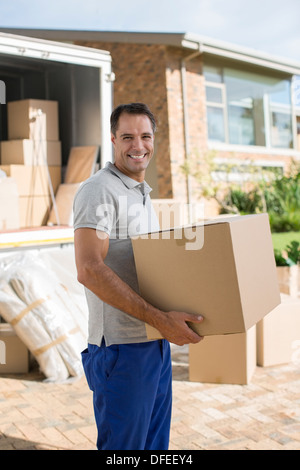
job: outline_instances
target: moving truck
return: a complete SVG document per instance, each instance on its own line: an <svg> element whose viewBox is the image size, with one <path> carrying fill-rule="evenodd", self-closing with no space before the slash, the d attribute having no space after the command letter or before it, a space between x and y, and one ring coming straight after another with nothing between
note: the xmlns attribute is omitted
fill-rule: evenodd
<svg viewBox="0 0 300 470"><path fill-rule="evenodd" d="M0 153L0 250L1 281L9 266L18 267L25 263L28 279L35 268L35 263L46 263L47 268L43 272L43 277L53 271L71 295L74 312L81 312L76 321L87 314L82 286L77 283L74 256L73 225L52 224L14 224L14 218L19 210L23 217L32 210L38 212L43 203L51 196L50 203L57 198L59 188L63 186L73 148L78 150L94 148L94 170L112 160L112 150L109 120L112 108L112 92L114 76L111 67L111 57L109 52L80 46L4 33L0 33ZM23 337L19 337L7 320L0 316L0 373L23 373L29 370L30 358ZM25 137L18 133L21 127L31 126L32 108L35 112L35 124L40 123L44 132L51 120L51 133ZM33 146L38 153L41 147L47 151L46 160L39 160L31 159ZM47 191L52 187L51 195L45 192L45 180L47 184ZM5 291L2 286L0 293Z"/></svg>
<svg viewBox="0 0 300 470"><path fill-rule="evenodd" d="M63 181L71 149L86 146L94 146L98 149L97 156L97 163L100 168L104 166L106 162L112 160L112 148L110 137L109 119L112 108L112 93L114 77L111 65L111 57L109 52L61 42L57 42L4 33L0 33L0 144L10 140L8 129L8 109L9 103L25 100L42 100L58 103L58 113L61 172L61 183ZM0 229L0 253L24 245L36 245L63 240L72 241L73 235L72 227L46 226L7 231L3 225ZM0 202L2 206L11 198L5 189L6 198L0 194Z"/></svg>

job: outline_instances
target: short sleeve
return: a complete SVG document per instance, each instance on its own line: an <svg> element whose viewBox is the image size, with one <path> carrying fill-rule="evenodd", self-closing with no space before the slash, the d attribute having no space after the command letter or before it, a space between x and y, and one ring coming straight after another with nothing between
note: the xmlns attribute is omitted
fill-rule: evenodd
<svg viewBox="0 0 300 470"><path fill-rule="evenodd" d="M102 187L91 181L85 181L79 189L74 199L73 211L74 215L74 230L81 228L92 228L110 234L115 224L116 212L116 204L113 196L107 187Z"/></svg>

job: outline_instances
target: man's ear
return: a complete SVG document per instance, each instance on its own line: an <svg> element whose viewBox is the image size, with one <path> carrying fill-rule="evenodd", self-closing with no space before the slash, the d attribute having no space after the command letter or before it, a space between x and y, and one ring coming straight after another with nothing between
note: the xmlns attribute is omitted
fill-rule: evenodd
<svg viewBox="0 0 300 470"><path fill-rule="evenodd" d="M115 145L115 141L116 137L111 133L111 141L113 144L114 145Z"/></svg>

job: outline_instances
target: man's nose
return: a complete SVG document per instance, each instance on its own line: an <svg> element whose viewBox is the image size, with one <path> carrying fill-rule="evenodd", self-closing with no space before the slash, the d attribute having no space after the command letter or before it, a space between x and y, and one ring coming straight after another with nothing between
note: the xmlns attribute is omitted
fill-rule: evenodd
<svg viewBox="0 0 300 470"><path fill-rule="evenodd" d="M137 137L132 141L132 145L133 149L138 150L143 150L144 148L144 144L142 139Z"/></svg>

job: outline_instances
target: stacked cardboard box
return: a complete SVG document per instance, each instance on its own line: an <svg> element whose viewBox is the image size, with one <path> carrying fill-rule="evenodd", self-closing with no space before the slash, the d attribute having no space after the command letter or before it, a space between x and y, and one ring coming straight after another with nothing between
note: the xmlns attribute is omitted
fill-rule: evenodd
<svg viewBox="0 0 300 470"><path fill-rule="evenodd" d="M204 336L242 333L247 331L277 306L281 303L268 214L258 214L232 217L207 221L201 224L147 234L132 239L132 243L141 295L147 301L164 311L182 311L205 316L203 323L190 325L195 331ZM161 339L160 332L146 324L148 339Z"/></svg>
<svg viewBox="0 0 300 470"><path fill-rule="evenodd" d="M166 230L132 239L140 291L143 298L164 311L178 310L203 315L204 321L199 324L190 324L191 328L206 338L197 345L190 345L189 354L190 380L207 382L245 384L249 383L256 366L256 324L281 303L268 214L238 216L208 221L189 227ZM151 326L146 324L147 335L150 340L162 338L160 332Z"/></svg>
<svg viewBox="0 0 300 470"><path fill-rule="evenodd" d="M20 223L19 214L19 201L18 190L16 182L13 178L9 177L1 176L0 179L0 230L6 230L15 229L19 228Z"/></svg>
<svg viewBox="0 0 300 470"><path fill-rule="evenodd" d="M189 345L189 375L190 381L197 382L218 383L222 383L246 385L250 382L256 367L256 324L243 333L220 335L213 335L205 337L205 339L199 343Z"/></svg>
<svg viewBox="0 0 300 470"><path fill-rule="evenodd" d="M28 349L16 334L12 326L6 323L0 323L0 374L21 373L26 373L29 371L29 367L30 357Z"/></svg>
<svg viewBox="0 0 300 470"><path fill-rule="evenodd" d="M272 366L292 362L300 364L300 299L285 294L281 294L281 303L265 317L258 322L257 327L257 364L261 366Z"/></svg>
<svg viewBox="0 0 300 470"><path fill-rule="evenodd" d="M95 171L99 150L99 146L80 146L78 147L72 147L69 154L64 181L63 183L59 185L55 198L55 202L50 213L47 224L50 225L73 225L73 201L76 193L81 183L92 175Z"/></svg>
<svg viewBox="0 0 300 470"><path fill-rule="evenodd" d="M51 195L51 184L55 193L61 181L61 143L59 139L58 114L58 103L54 101L29 99L11 102L7 104L8 116L8 140L1 142L1 169L10 177L15 179L19 193L19 203L20 227L32 227L44 225L48 218L52 204Z"/></svg>

